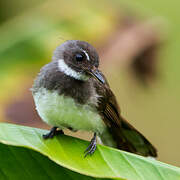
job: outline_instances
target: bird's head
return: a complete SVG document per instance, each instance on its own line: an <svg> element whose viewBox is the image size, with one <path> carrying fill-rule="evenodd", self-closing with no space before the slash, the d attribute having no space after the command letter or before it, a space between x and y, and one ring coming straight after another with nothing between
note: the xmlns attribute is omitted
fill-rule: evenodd
<svg viewBox="0 0 180 180"><path fill-rule="evenodd" d="M53 59L53 61L57 61L58 65L58 69L64 73L68 76L70 76L78 80L86 81L87 80L91 77L93 77L104 83L104 79L98 69L99 63L99 57L94 47L92 46L88 43L83 41L75 40L69 40L58 46L54 52Z"/></svg>

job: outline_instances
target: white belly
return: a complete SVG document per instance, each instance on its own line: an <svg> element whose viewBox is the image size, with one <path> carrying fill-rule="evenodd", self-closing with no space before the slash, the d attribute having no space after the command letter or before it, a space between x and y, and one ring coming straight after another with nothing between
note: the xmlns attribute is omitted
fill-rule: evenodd
<svg viewBox="0 0 180 180"><path fill-rule="evenodd" d="M96 111L97 110L89 105L82 105L75 103L75 102L72 98L61 96L58 95L57 91L51 91L44 89L46 88L41 88L39 91L34 94L33 95L37 111L42 119L44 121L48 124L52 126L56 126L62 128L70 127L76 130L84 130L88 131L97 132L100 134L105 130L105 125L103 121Z"/></svg>

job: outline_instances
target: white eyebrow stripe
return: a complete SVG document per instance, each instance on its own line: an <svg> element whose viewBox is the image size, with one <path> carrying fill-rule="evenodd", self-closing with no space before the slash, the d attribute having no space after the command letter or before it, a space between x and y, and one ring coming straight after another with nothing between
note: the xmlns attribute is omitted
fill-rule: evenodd
<svg viewBox="0 0 180 180"><path fill-rule="evenodd" d="M85 54L87 58L88 61L90 61L90 59L88 53L84 50L82 48L82 50Z"/></svg>
<svg viewBox="0 0 180 180"><path fill-rule="evenodd" d="M68 76L72 77L78 80L84 80L82 81L88 80L88 77L83 74L82 74L78 72L77 72L68 66L64 61L64 59L59 59L58 62L58 66L59 70Z"/></svg>

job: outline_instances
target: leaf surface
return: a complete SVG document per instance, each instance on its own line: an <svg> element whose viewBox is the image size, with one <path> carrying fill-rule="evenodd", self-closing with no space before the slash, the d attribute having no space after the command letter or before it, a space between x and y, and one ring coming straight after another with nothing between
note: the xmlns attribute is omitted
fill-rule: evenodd
<svg viewBox="0 0 180 180"><path fill-rule="evenodd" d="M11 145L23 147L37 151L46 156L61 166L68 169L84 175L99 178L127 179L130 180L166 180L173 180L180 179L180 168L165 164L155 160L146 158L136 155L100 145L98 145L97 149L93 155L88 157L84 158L84 151L88 144L88 142L83 140L64 135L61 135L52 139L46 140L42 139L42 134L48 133L46 132L48 131L39 129L9 124L4 123L0 123L0 142L7 145ZM31 160L23 158L27 162ZM11 148L13 146L6 146ZM1 165L2 169L4 167Z"/></svg>

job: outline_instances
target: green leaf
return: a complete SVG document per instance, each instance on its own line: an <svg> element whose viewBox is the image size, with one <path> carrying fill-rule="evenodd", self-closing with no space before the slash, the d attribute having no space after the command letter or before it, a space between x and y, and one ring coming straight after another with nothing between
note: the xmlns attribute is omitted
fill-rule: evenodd
<svg viewBox="0 0 180 180"><path fill-rule="evenodd" d="M7 146L9 145L0 144L0 180L17 180L21 179L26 180L34 180L38 179L47 180L58 180L62 179L75 180L95 180L96 178L91 177L79 174L62 167L58 165L41 154L32 150L25 148L21 147Z"/></svg>
<svg viewBox="0 0 180 180"><path fill-rule="evenodd" d="M78 173L94 177L105 178L127 179L130 180L144 180L142 179L151 180L165 180L163 179L173 180L180 179L180 168L169 165L153 160L129 153L120 151L115 149L100 145L98 147L93 156L89 156L85 158L83 152L87 146L89 142L75 138L63 135L47 140L42 140L42 134L48 133L46 132L48 131L39 129L27 127L19 126L10 124L0 123L0 142L8 145L12 145L30 148L43 154L47 156L52 160L63 167L67 168ZM2 164L0 167L3 167ZM31 171L31 169L28 170Z"/></svg>

